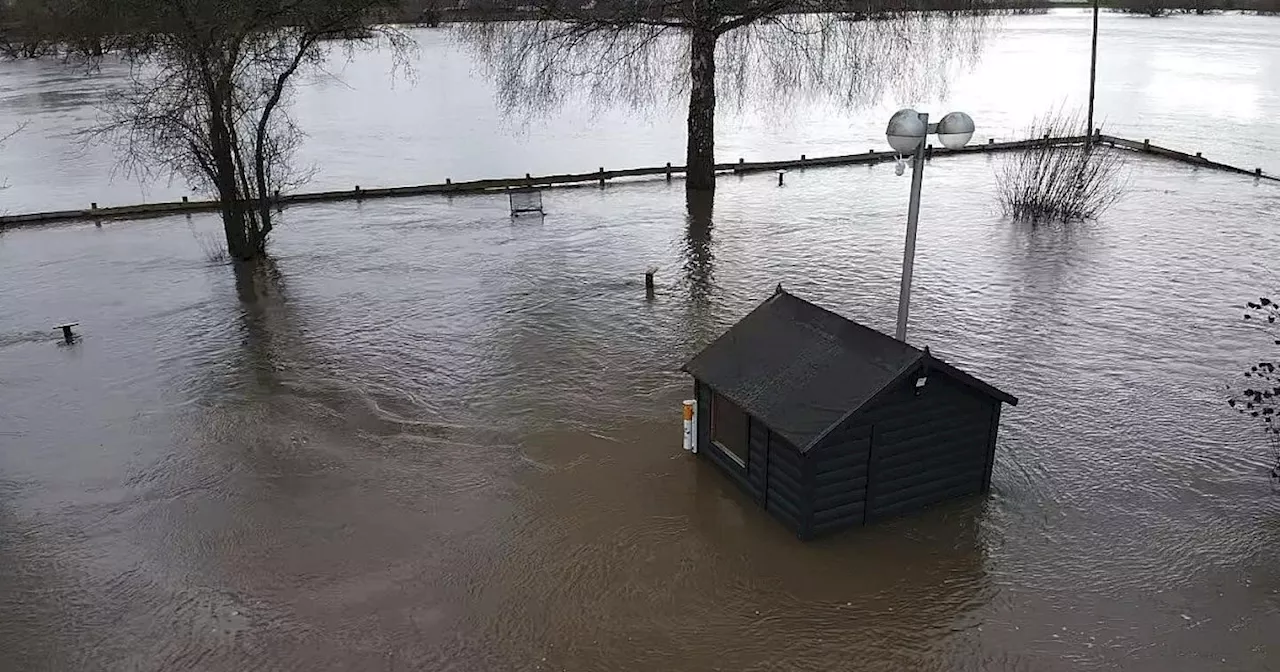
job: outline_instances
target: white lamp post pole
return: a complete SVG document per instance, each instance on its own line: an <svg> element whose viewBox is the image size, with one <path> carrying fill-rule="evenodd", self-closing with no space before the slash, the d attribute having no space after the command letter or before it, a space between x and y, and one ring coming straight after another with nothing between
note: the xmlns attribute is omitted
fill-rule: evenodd
<svg viewBox="0 0 1280 672"><path fill-rule="evenodd" d="M971 139L975 129L972 119L964 112L953 112L946 115L936 124L928 124L928 113L920 113L910 109L902 109L891 117L886 133L890 146L900 154L911 153L913 164L910 196L895 338L905 342L908 320L910 299L926 147L925 138L930 133L937 133L940 142L949 149L960 149Z"/></svg>
<svg viewBox="0 0 1280 672"><path fill-rule="evenodd" d="M912 158L913 162L906 236L899 298L895 339L905 342L908 318L920 204L926 145L922 138L916 147ZM928 113L920 113L919 118L923 125L928 129Z"/></svg>

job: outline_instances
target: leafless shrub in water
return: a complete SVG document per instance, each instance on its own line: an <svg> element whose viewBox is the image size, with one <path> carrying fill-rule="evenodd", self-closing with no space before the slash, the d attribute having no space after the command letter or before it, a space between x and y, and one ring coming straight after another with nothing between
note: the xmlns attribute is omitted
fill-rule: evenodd
<svg viewBox="0 0 1280 672"><path fill-rule="evenodd" d="M1010 152L1003 156L997 170L997 196L1003 213L1012 219L1035 223L1056 221L1067 222L1094 219L1120 199L1126 188L1124 176L1125 158L1118 150L1081 142L1066 144L1044 141L1029 149ZM1050 113L1033 123L1029 131L1030 138L1055 138L1068 137L1079 132L1085 127L1077 114L1060 113Z"/></svg>

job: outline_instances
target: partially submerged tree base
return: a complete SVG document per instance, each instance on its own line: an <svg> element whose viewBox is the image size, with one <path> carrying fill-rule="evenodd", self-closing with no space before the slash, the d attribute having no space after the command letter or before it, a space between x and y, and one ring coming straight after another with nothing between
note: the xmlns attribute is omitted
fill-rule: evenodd
<svg viewBox="0 0 1280 672"><path fill-rule="evenodd" d="M1125 157L1116 150L1086 143L1058 144L1050 139L1030 149L1005 154L997 170L997 197L1004 214L1012 219L1034 223L1083 221L1096 218L1120 199L1126 188L1124 177ZM1029 138L1054 138L1069 137L1083 127L1077 115L1053 113L1034 122L1029 130Z"/></svg>

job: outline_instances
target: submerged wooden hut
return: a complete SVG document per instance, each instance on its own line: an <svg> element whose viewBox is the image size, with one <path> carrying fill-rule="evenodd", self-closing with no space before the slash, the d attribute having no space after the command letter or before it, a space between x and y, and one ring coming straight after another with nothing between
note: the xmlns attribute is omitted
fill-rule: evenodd
<svg viewBox="0 0 1280 672"><path fill-rule="evenodd" d="M802 538L810 538L922 508L952 498L984 492L989 489L1002 404L1016 405L1016 398L919 349L794 296L778 287L778 291L682 367L695 379L693 441L697 454L713 462L753 499Z"/></svg>

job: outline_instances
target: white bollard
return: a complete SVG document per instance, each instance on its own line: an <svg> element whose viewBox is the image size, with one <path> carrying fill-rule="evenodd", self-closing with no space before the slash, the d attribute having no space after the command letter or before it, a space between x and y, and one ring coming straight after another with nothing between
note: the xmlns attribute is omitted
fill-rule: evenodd
<svg viewBox="0 0 1280 672"><path fill-rule="evenodd" d="M685 400L683 403L683 448L685 451L696 452L696 447L694 443L694 400Z"/></svg>

